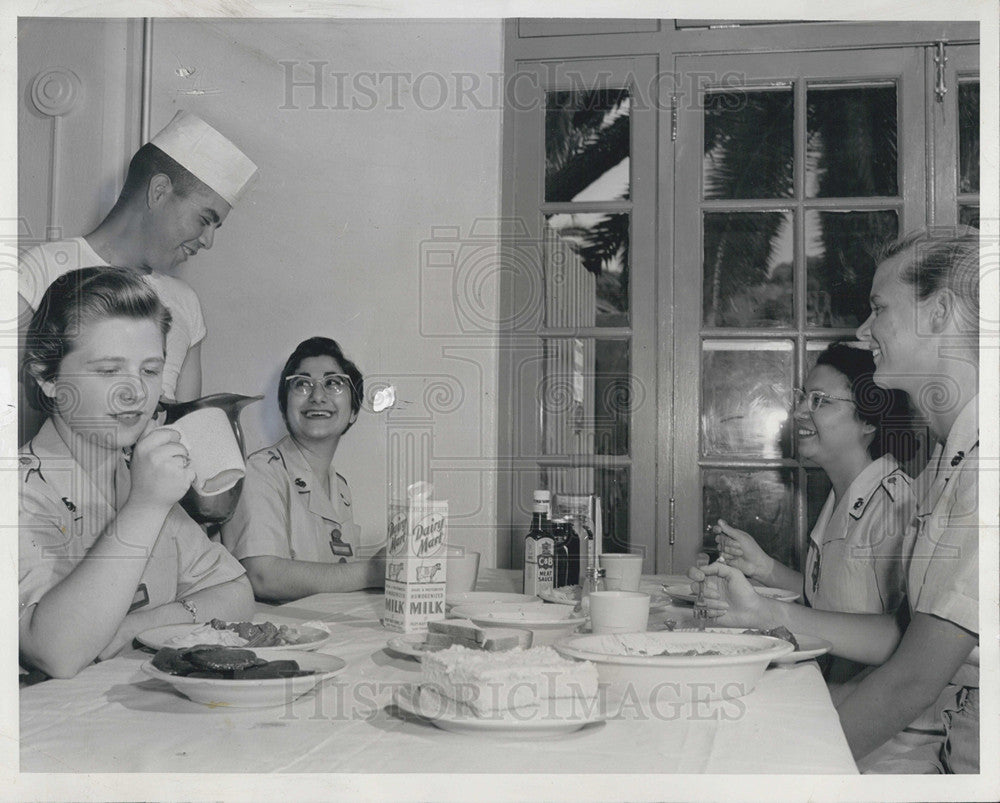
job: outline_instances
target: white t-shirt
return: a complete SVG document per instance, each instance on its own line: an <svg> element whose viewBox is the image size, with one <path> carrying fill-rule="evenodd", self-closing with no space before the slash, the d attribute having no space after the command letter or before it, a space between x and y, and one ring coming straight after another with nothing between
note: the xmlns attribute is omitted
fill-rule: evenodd
<svg viewBox="0 0 1000 803"><path fill-rule="evenodd" d="M157 272L142 275L144 280L153 288L171 313L172 323L166 346L166 362L164 366L162 396L175 398L177 382L181 368L189 350L205 338L206 330L199 300L193 289L183 281ZM59 277L72 270L87 267L107 267L108 263L93 250L84 237L76 237L37 245L19 254L19 293L33 310L37 309L46 289Z"/></svg>

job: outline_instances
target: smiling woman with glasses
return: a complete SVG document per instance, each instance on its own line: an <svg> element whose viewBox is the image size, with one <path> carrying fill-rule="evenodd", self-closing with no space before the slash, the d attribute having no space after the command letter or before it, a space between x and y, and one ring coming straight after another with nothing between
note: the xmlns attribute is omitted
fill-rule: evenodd
<svg viewBox="0 0 1000 803"><path fill-rule="evenodd" d="M728 562L762 584L801 592L812 608L859 613L895 612L904 597L903 536L915 503L909 480L895 457L906 458L904 450L910 443L909 408L905 393L879 388L874 382L875 365L870 351L838 342L821 353L803 388L794 388L793 429L799 458L824 469L833 486L811 534L802 571L784 566L765 554L750 535L721 521L715 528L718 546ZM864 665L843 659L833 659L826 668L828 683L842 683L862 671Z"/></svg>
<svg viewBox="0 0 1000 803"><path fill-rule="evenodd" d="M278 404L290 434L274 445L248 457L244 490L233 518L222 527L222 542L244 564L257 598L269 601L290 600L320 592L349 591L384 585L384 561L382 551L369 560L360 556L360 529L354 522L350 488L333 463L340 440L357 419L364 391L362 374L336 341L322 337L314 337L300 343L285 363L278 386Z"/></svg>

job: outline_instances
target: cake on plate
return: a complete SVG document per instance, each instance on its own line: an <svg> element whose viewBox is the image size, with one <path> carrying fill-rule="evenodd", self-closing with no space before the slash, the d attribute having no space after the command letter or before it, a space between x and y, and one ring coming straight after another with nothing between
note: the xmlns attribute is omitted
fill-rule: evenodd
<svg viewBox="0 0 1000 803"><path fill-rule="evenodd" d="M523 717L539 711L547 715L571 712L578 716L596 701L598 689L597 669L592 663L564 658L550 647L544 646L527 649L517 648L502 652L486 652L453 645L445 650L429 654L422 660L421 701L424 706L449 707L481 718L498 717Z"/></svg>

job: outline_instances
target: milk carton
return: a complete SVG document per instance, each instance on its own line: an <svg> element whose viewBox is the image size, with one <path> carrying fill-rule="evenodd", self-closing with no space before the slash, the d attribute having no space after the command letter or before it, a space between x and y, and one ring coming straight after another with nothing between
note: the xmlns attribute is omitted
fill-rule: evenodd
<svg viewBox="0 0 1000 803"><path fill-rule="evenodd" d="M386 549L385 607L383 623L387 629L406 633L425 632L429 621L445 619L448 501L432 500L432 485L419 481L408 488L406 500L394 500L389 503L388 518L388 543Z"/></svg>

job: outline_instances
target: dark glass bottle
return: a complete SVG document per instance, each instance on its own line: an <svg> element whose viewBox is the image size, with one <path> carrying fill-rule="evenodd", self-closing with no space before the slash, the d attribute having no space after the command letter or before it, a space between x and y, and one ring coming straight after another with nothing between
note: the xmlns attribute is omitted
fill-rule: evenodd
<svg viewBox="0 0 1000 803"><path fill-rule="evenodd" d="M551 494L545 490L539 490L534 492L534 498L531 527L525 538L524 567L524 594L537 595L543 591L552 589L554 582L554 549L555 545L548 516Z"/></svg>
<svg viewBox="0 0 1000 803"><path fill-rule="evenodd" d="M555 557L554 584L556 588L569 585L569 552L567 528L567 521L563 519L553 519L552 524L552 532L555 544L554 551Z"/></svg>

